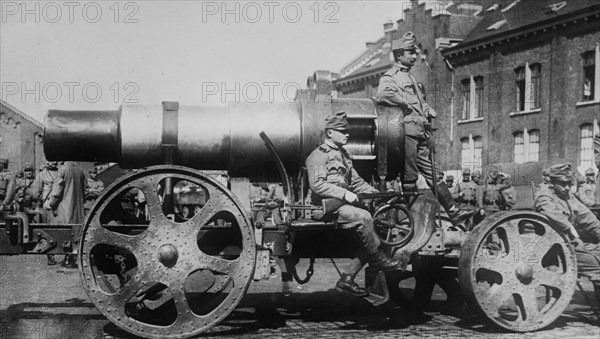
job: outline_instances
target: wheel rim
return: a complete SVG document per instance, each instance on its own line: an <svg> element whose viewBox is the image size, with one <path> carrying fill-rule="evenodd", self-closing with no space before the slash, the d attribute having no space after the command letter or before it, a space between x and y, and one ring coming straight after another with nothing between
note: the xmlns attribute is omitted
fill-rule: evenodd
<svg viewBox="0 0 600 339"><path fill-rule="evenodd" d="M90 212L84 224L80 249L80 269L83 285L92 302L109 320L130 333L151 338L182 338L192 336L205 331L225 318L237 305L246 292L253 275L255 263L255 244L248 217L236 198L221 184L192 170L174 166L158 166L125 177L109 187ZM172 221L165 212L166 196L161 198L160 188L168 185L166 180L173 182L187 182L204 187L209 193L210 197L205 205L188 220ZM118 210L124 195L135 187L144 193L149 221L146 225L135 226L125 217L116 222L106 223ZM227 221L216 224L216 218ZM216 246L213 239L221 239Z"/></svg>
<svg viewBox="0 0 600 339"><path fill-rule="evenodd" d="M535 330L545 327L560 316L569 303L573 294L577 277L576 260L573 250L565 236L555 230L541 214L530 212L507 212L497 214L486 220L476 227L462 247L459 263L459 277L461 285L473 306L495 323L509 330L522 332Z"/></svg>
<svg viewBox="0 0 600 339"><path fill-rule="evenodd" d="M375 232L383 244L389 246L401 246L407 244L412 238L414 234L414 221L411 214L406 207L399 205L385 205L378 209L373 216L374 226Z"/></svg>

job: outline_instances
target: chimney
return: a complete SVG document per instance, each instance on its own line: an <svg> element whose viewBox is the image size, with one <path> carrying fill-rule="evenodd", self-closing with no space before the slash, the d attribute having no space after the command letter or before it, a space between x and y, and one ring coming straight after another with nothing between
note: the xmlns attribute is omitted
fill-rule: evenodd
<svg viewBox="0 0 600 339"><path fill-rule="evenodd" d="M391 41L393 40L393 36L396 31L396 28L394 28L394 23L392 20L388 18L388 20L384 23L383 28L384 26L384 32L385 36L383 48L386 49L390 49L391 47Z"/></svg>

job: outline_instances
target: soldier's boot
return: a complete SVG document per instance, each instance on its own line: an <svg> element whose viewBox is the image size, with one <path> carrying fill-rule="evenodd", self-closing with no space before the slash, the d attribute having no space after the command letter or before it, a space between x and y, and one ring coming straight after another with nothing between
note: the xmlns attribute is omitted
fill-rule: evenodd
<svg viewBox="0 0 600 339"><path fill-rule="evenodd" d="M368 256L368 262L371 267L378 270L383 271L392 271L401 269L399 268L400 261L398 260L391 259L382 252L378 251Z"/></svg>
<svg viewBox="0 0 600 339"><path fill-rule="evenodd" d="M368 291L364 288L360 287L354 280L355 276L354 274L350 274L342 273L340 278L336 284L336 290L342 292L350 294L354 296L360 297L364 297L369 295Z"/></svg>
<svg viewBox="0 0 600 339"><path fill-rule="evenodd" d="M451 223L455 226L459 225L476 214L478 210L463 210L459 209L445 183L437 183L437 190L438 200L447 213L450 219Z"/></svg>

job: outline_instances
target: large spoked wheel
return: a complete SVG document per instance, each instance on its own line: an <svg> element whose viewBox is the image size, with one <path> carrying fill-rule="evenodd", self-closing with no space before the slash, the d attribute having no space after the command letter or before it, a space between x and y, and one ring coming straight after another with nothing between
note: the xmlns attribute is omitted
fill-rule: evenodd
<svg viewBox="0 0 600 339"><path fill-rule="evenodd" d="M389 246L402 246L408 243L414 235L414 221L412 215L406 207L402 205L395 204L393 205L385 205L380 208L374 213L373 218L375 232L383 244Z"/></svg>
<svg viewBox="0 0 600 339"><path fill-rule="evenodd" d="M501 327L513 331L522 332L538 330L552 323L564 310L568 305L574 292L577 276L576 260L574 252L567 238L552 227L544 216L533 212L516 211L495 214L478 225L462 246L459 262L459 281L472 306Z"/></svg>
<svg viewBox="0 0 600 339"><path fill-rule="evenodd" d="M90 212L84 224L80 249L80 272L83 285L92 302L109 320L130 333L149 338L185 338L201 333L220 322L235 308L247 291L255 266L255 242L248 216L237 199L218 182L190 169L174 166L157 166L125 177L109 187ZM206 203L190 215L181 216L177 201L179 193L199 187L207 191Z"/></svg>

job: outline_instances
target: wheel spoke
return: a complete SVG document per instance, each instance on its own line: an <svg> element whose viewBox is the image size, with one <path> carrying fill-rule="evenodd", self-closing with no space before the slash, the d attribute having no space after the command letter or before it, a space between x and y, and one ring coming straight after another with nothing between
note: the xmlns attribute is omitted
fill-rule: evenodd
<svg viewBox="0 0 600 339"><path fill-rule="evenodd" d="M519 251L521 247L521 240L519 232L518 224L513 220L507 222L507 226L502 227L505 231L507 239L507 245L509 249L509 252L512 252L514 248L514 250Z"/></svg>
<svg viewBox="0 0 600 339"><path fill-rule="evenodd" d="M199 228L201 228L207 224L214 215L218 212L215 207L215 206L211 204L206 204L208 205L203 206L199 212L199 213L195 214L188 222Z"/></svg>
<svg viewBox="0 0 600 339"><path fill-rule="evenodd" d="M117 233L106 229L97 230L92 237L91 241L88 241L88 245L94 246L96 244L103 244L110 245L121 248L126 249L130 251L135 255L137 246L133 246L136 242L140 241L141 237L139 236L131 236Z"/></svg>
<svg viewBox="0 0 600 339"><path fill-rule="evenodd" d="M550 271L540 266L534 274L534 278L538 284L542 285L546 285L552 287L562 290L566 289L566 281L564 274L559 273Z"/></svg>
<svg viewBox="0 0 600 339"><path fill-rule="evenodd" d="M538 254L539 262L543 258L545 254L547 254L550 250L555 244L559 244L563 242L563 239L555 232L551 231L539 237L539 240L535 243L534 250Z"/></svg>
<svg viewBox="0 0 600 339"><path fill-rule="evenodd" d="M539 317L540 313L538 309L537 304L536 292L534 288L528 288L523 289L521 293L517 293L521 296L522 307L524 310L525 314L521 314L521 308L518 308L521 316L520 321L531 322Z"/></svg>
<svg viewBox="0 0 600 339"><path fill-rule="evenodd" d="M481 298L481 302L493 308L490 310L495 316L499 316L499 311L504 301L509 298L512 293L511 289L508 286L495 284L490 287Z"/></svg>
<svg viewBox="0 0 600 339"><path fill-rule="evenodd" d="M502 267L498 265L502 258L499 251L497 254L491 257L484 255L480 255L476 256L473 262L473 268L477 270L478 269L484 269L500 273L499 267Z"/></svg>
<svg viewBox="0 0 600 339"><path fill-rule="evenodd" d="M114 306L119 306L118 308L124 309L124 305L133 297L137 294L144 284L142 280L139 275L134 275L131 279L124 284L115 294L106 297L107 301Z"/></svg>

